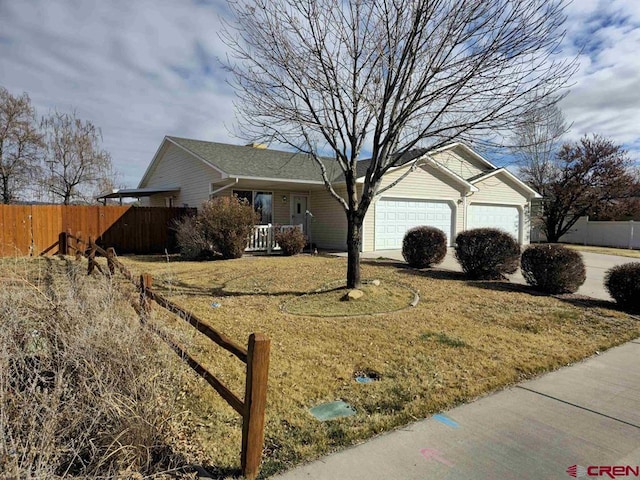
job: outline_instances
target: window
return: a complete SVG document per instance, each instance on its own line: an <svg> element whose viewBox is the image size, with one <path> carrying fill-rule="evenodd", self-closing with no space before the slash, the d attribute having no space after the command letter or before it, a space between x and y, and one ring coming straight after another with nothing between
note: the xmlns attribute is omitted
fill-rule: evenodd
<svg viewBox="0 0 640 480"><path fill-rule="evenodd" d="M238 199L247 201L254 209L258 215L258 222L261 224L265 224L272 223L273 219L272 210L272 203L273 195L271 192L251 191L234 190L233 193Z"/></svg>

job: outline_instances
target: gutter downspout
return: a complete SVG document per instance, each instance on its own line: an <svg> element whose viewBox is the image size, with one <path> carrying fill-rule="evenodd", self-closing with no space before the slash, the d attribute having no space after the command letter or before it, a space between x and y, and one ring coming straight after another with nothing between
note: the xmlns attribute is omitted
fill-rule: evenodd
<svg viewBox="0 0 640 480"><path fill-rule="evenodd" d="M235 185L239 182L239 178L235 178L235 182L225 185L211 192L210 192L209 196L210 198L214 195L226 189Z"/></svg>
<svg viewBox="0 0 640 480"><path fill-rule="evenodd" d="M467 198L473 195L476 192L470 191L463 196L463 208L464 212L463 223L463 231L466 231L468 227L468 207Z"/></svg>

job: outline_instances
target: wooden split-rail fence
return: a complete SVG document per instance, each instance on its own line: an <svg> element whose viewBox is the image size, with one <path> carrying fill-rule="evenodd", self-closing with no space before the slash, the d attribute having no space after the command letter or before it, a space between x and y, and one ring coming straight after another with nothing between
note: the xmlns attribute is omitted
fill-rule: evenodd
<svg viewBox="0 0 640 480"><path fill-rule="evenodd" d="M88 275L97 269L102 273L108 274L96 260L96 255L106 257L108 273L113 275L117 270L137 287L139 292L139 301L133 303L142 323L165 342L182 360L217 391L220 396L243 418L242 429L241 465L243 475L250 480L255 479L259 472L264 443L264 429L269 360L270 356L270 339L260 333L253 333L249 336L247 348L239 345L222 333L213 328L196 316L154 291L152 287L153 280L151 275L144 273L137 278L119 261L113 248L104 249L97 245L91 236L85 241L80 235L76 236L64 231L59 237L58 244L60 254L74 254L77 260L84 256L88 259ZM185 349L157 327L147 321L151 310L152 301L184 320L216 344L233 354L246 365L245 400L240 399L219 380L188 353Z"/></svg>

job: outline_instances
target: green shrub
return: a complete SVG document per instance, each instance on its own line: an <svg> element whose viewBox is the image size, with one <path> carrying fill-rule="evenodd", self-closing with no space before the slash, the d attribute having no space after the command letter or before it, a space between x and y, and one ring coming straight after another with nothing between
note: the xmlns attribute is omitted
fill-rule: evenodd
<svg viewBox="0 0 640 480"><path fill-rule="evenodd" d="M276 228L275 239L282 249L283 254L289 256L296 255L302 252L306 244L306 238L303 232L298 227L284 229Z"/></svg>
<svg viewBox="0 0 640 480"><path fill-rule="evenodd" d="M238 258L242 256L247 245L247 240L257 220L253 207L245 201L234 197L218 197L204 203L195 218L186 218L177 222L177 239L181 253L186 259L199 259L219 256L225 259Z"/></svg>
<svg viewBox="0 0 640 480"><path fill-rule="evenodd" d="M402 253L405 260L411 267L418 268L426 268L441 263L446 255L447 247L447 242L445 233L441 230L437 228L429 226L418 226L407 231L403 239L402 249Z"/></svg>
<svg viewBox="0 0 640 480"><path fill-rule="evenodd" d="M611 296L620 306L633 312L640 312L640 262L633 262L613 267L607 271L605 278L605 286Z"/></svg>
<svg viewBox="0 0 640 480"><path fill-rule="evenodd" d="M456 238L456 248L455 255L465 274L472 279L498 279L505 278L505 275L515 273L519 265L520 253L520 247L516 240L509 234L500 230L489 228L480 228L461 232Z"/></svg>
<svg viewBox="0 0 640 480"><path fill-rule="evenodd" d="M543 291L550 293L573 293L583 284L586 278L586 270L580 253L560 245L545 244L541 245L531 245L523 252L521 260L521 271L527 283Z"/></svg>

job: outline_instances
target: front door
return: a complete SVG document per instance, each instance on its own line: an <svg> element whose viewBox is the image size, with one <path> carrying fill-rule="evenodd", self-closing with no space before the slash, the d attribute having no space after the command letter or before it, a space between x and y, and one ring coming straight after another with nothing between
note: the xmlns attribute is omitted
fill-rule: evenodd
<svg viewBox="0 0 640 480"><path fill-rule="evenodd" d="M303 231L306 235L308 229L308 225L307 204L308 199L307 196L297 195L292 195L292 203L291 224L296 225L303 224Z"/></svg>

